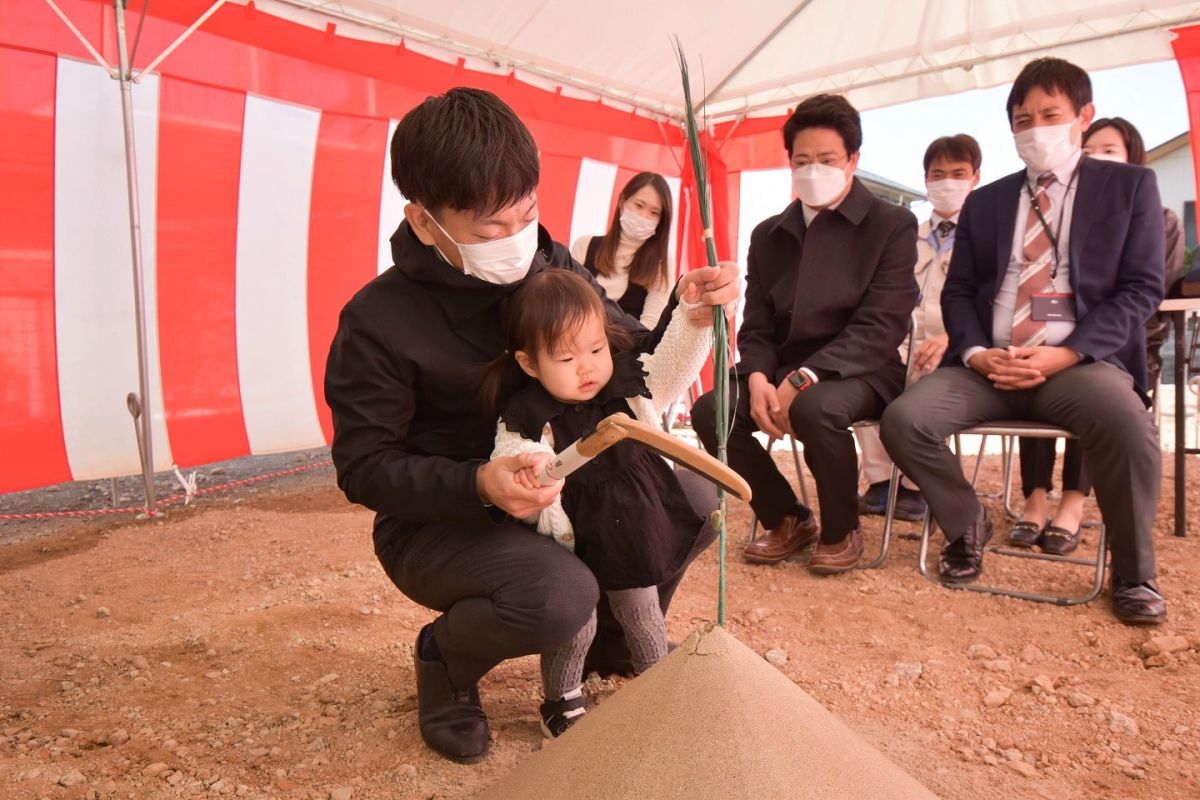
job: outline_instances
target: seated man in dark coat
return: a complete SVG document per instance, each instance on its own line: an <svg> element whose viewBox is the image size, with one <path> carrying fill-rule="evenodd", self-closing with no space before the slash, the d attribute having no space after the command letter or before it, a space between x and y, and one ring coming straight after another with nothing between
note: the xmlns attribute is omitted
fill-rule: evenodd
<svg viewBox="0 0 1200 800"><path fill-rule="evenodd" d="M842 96L818 95L802 102L783 126L783 140L793 168L793 187L798 197L784 212L759 224L752 234L748 258L745 316L737 337L739 356L735 419L728 443L729 464L746 478L753 490L752 507L767 531L744 549L747 561L777 563L816 541L808 569L824 575L854 569L864 549L857 508L857 459L850 424L877 417L904 386L905 371L896 349L906 335L918 292L914 278L917 222L908 210L879 199L854 177L862 136L858 113ZM821 515L820 526L811 510L798 503L791 487L753 434L758 429L775 438L790 433L800 440L817 486ZM711 393L700 398L692 416L699 438L711 453L717 448Z"/></svg>
<svg viewBox="0 0 1200 800"><path fill-rule="evenodd" d="M517 521L551 504L563 482L533 490L523 488L513 476L534 461L532 453L490 460L497 420L484 414L477 392L478 368L497 357L503 348L500 313L503 302L527 275L550 269L569 269L595 282L538 223L539 154L529 131L507 106L487 91L459 88L424 101L401 120L391 141L392 176L406 199L405 219L391 239L395 265L361 289L343 310L329 356L325 388L335 427L332 451L340 486L350 500L375 510L374 547L386 574L409 599L443 613L422 630L414 646L420 729L426 744L444 756L467 763L485 756L490 734L475 684L504 659L545 652L573 638L597 605L597 582L578 557ZM736 265L693 270L680 280L675 297L696 282L706 305L723 305L738 298ZM699 477L682 472L679 479L702 516L716 504ZM642 340L653 335L609 301L609 319ZM683 573L658 587L664 611ZM693 309L697 324L711 324L711 308ZM711 530L692 552L689 563L712 538Z"/></svg>

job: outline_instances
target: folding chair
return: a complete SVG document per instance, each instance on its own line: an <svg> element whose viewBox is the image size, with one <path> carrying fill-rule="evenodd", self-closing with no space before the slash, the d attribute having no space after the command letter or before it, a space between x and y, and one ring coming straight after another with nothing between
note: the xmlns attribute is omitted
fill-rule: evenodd
<svg viewBox="0 0 1200 800"><path fill-rule="evenodd" d="M1074 597L1064 597L1048 594L1029 592L977 583L958 585L941 584L954 588L1064 606L1086 604L1099 595L1103 588L1107 559L1107 530L1101 519L1095 559L1071 556L1061 556L995 545L985 547L987 552L999 555L1093 567L1095 576L1093 586L1086 594ZM997 421L964 430L959 433L986 436L1075 439L1075 435L1065 429L1034 422L1010 421ZM933 529L932 513L927 510L922 530L918 558L918 567L921 575L939 584L938 576L931 573L926 563ZM1006 459L1005 482L1007 487L1010 482L1012 465L1011 453L1014 448L1010 445Z"/></svg>

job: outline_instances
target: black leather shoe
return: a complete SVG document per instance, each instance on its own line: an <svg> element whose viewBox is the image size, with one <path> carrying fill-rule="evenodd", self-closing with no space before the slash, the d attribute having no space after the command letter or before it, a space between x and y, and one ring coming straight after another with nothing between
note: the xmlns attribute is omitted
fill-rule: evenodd
<svg viewBox="0 0 1200 800"><path fill-rule="evenodd" d="M419 728L424 741L434 751L455 762L469 764L482 760L488 752L490 732L488 722L481 705L477 687L473 686L466 690L458 690L450 682L445 663L437 660L422 660L420 652L421 637L419 634L414 652L415 671L417 684Z"/></svg>
<svg viewBox="0 0 1200 800"><path fill-rule="evenodd" d="M1142 583L1134 583L1125 581L1113 574L1111 588L1113 612L1120 621L1127 624L1157 625L1165 622L1167 615L1166 600L1160 592L1155 581L1149 581Z"/></svg>
<svg viewBox="0 0 1200 800"><path fill-rule="evenodd" d="M1074 552L1080 544L1082 527L1078 527L1073 531L1051 525L1045 528L1039 538L1037 544L1044 553L1061 556L1067 556Z"/></svg>
<svg viewBox="0 0 1200 800"><path fill-rule="evenodd" d="M961 536L943 546L939 559L939 574L941 582L953 585L970 583L976 580L982 572L982 561L984 548L992 536L992 526L985 510L981 510L980 518L969 526L968 530Z"/></svg>
<svg viewBox="0 0 1200 800"><path fill-rule="evenodd" d="M1040 538L1045 525L1029 520L1019 520L1013 524L1008 537L1008 545L1024 548L1031 548L1038 544Z"/></svg>

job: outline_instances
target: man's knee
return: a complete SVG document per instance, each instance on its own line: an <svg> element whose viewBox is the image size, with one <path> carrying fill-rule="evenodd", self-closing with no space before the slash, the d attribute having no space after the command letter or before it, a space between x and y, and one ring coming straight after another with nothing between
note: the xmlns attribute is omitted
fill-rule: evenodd
<svg viewBox="0 0 1200 800"><path fill-rule="evenodd" d="M832 392L818 391L815 387L797 394L788 409L788 414L793 430L799 438L804 439L808 433L833 430L846 430L854 420L850 419L836 396Z"/></svg>
<svg viewBox="0 0 1200 800"><path fill-rule="evenodd" d="M902 394L886 407L881 418L879 433L885 448L895 461L896 453L905 451L910 444L920 438L922 434L919 430L922 418L926 416L917 404L913 403L911 395Z"/></svg>
<svg viewBox="0 0 1200 800"><path fill-rule="evenodd" d="M588 620L599 599L599 590L593 574L580 560L564 550L563 558L559 559L534 581L526 585L510 587L504 598L496 598L497 614L514 628L514 633L528 639L530 652L542 652L569 641Z"/></svg>

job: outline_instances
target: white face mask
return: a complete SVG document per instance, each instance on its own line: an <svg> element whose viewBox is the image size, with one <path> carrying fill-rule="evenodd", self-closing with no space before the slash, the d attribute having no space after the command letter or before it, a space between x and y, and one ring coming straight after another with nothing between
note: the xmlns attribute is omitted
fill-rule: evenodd
<svg viewBox="0 0 1200 800"><path fill-rule="evenodd" d="M945 179L930 182L926 184L928 198L935 210L944 215L952 215L960 210L972 188L972 181L959 179Z"/></svg>
<svg viewBox="0 0 1200 800"><path fill-rule="evenodd" d="M428 217L448 239L456 245L462 259L464 273L493 284L509 284L524 278L528 273L537 250L539 229L537 217L516 234L505 238L471 244L465 244L455 241L427 210ZM441 251L437 248L444 260L449 261Z"/></svg>
<svg viewBox="0 0 1200 800"><path fill-rule="evenodd" d="M1127 163L1125 158L1113 153L1087 153L1088 157L1098 160L1115 162L1120 163Z"/></svg>
<svg viewBox="0 0 1200 800"><path fill-rule="evenodd" d="M824 207L837 198L846 187L847 177L843 169L828 165L814 163L792 169L792 185L793 191L803 204L813 208Z"/></svg>
<svg viewBox="0 0 1200 800"><path fill-rule="evenodd" d="M1075 120L1064 124L1033 127L1014 134L1014 141L1019 156L1031 170L1040 173L1049 171L1059 166L1068 160L1079 147L1071 142L1071 130Z"/></svg>
<svg viewBox="0 0 1200 800"><path fill-rule="evenodd" d="M658 221L648 218L628 209L623 209L620 216L620 223L623 234L630 240L638 242L646 241L654 235L658 226Z"/></svg>

